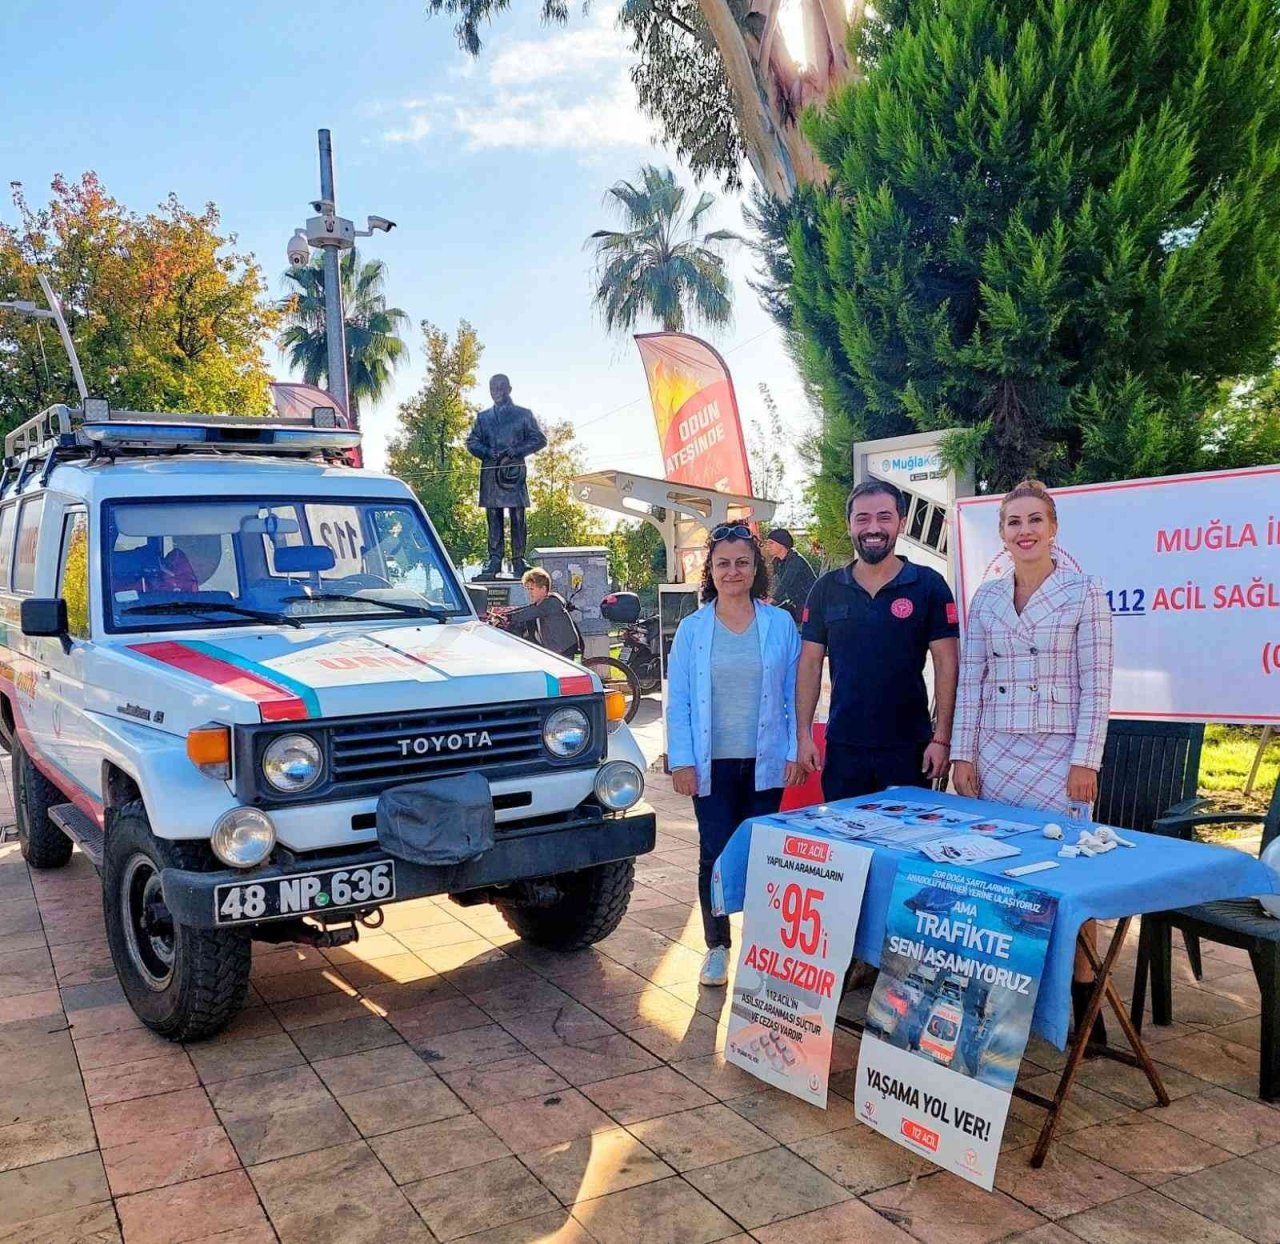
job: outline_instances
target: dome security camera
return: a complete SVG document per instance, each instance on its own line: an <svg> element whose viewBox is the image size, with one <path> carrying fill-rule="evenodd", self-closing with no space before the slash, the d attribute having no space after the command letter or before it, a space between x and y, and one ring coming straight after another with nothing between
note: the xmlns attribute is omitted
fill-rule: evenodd
<svg viewBox="0 0 1280 1244"><path fill-rule="evenodd" d="M300 229L296 229L287 246L288 261L291 267L297 268L304 267L310 262L310 247L305 232Z"/></svg>

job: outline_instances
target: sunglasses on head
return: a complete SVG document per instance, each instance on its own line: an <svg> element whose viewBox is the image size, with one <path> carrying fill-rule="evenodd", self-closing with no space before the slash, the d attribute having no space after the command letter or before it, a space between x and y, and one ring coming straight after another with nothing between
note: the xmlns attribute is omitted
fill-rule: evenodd
<svg viewBox="0 0 1280 1244"><path fill-rule="evenodd" d="M711 542L715 543L732 538L747 540L753 539L753 534L747 525L740 524L723 524L712 529L710 536Z"/></svg>

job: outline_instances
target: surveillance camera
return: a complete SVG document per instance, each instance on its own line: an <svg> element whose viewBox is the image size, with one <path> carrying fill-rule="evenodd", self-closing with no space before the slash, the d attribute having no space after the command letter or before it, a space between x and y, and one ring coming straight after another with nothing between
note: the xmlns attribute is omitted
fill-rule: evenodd
<svg viewBox="0 0 1280 1244"><path fill-rule="evenodd" d="M368 228L372 231L377 230L388 232L396 227L396 222L390 220L386 218L371 215L367 219Z"/></svg>
<svg viewBox="0 0 1280 1244"><path fill-rule="evenodd" d="M310 205L313 211L320 214L323 210L324 204L323 200L318 199L310 201Z"/></svg>
<svg viewBox="0 0 1280 1244"><path fill-rule="evenodd" d="M289 264L295 268L305 267L310 261L310 249L306 235L302 229L296 229L288 244L287 251Z"/></svg>

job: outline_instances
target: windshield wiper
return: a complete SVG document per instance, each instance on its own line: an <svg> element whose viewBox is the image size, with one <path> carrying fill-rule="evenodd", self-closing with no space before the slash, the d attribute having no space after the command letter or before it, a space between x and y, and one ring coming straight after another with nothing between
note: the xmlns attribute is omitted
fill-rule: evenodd
<svg viewBox="0 0 1280 1244"><path fill-rule="evenodd" d="M187 601L178 601L167 604L157 603L131 606L121 610L120 614L150 614L155 615L184 613L195 614L230 613L270 623L284 623L300 629L302 622L286 614L251 608L228 603Z"/></svg>
<svg viewBox="0 0 1280 1244"><path fill-rule="evenodd" d="M443 624L452 616L449 611L436 607L415 605L381 599L348 594L327 592L319 592L309 595L297 595L282 598L282 603L298 603L318 600L352 602L383 607L409 616L426 617Z"/></svg>

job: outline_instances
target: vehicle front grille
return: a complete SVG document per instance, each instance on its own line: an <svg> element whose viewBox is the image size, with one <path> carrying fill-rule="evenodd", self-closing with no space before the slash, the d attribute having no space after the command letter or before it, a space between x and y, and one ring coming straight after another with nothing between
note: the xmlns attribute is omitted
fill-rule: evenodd
<svg viewBox="0 0 1280 1244"><path fill-rule="evenodd" d="M337 728L332 735L332 781L342 785L391 779L399 781L476 771L488 772L516 766L525 769L531 763L547 759L542 743L542 717L534 705L497 705L420 713Z"/></svg>
<svg viewBox="0 0 1280 1244"><path fill-rule="evenodd" d="M414 781L477 772L492 780L597 765L604 749L606 736L603 707L598 698L585 696L329 719L319 731L291 722L238 730L237 782L241 796L267 806L380 795L387 788ZM261 758L272 737L301 730L323 740L327 770L321 784L301 795L285 796L269 787L261 776ZM557 760L543 748L542 723L548 712L571 703L583 709L591 722L591 744L583 754L570 760Z"/></svg>

